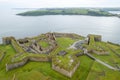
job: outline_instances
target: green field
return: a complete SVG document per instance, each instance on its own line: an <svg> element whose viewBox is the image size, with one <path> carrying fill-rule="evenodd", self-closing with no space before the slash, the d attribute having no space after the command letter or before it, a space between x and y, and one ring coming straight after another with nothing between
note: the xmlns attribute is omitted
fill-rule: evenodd
<svg viewBox="0 0 120 80"><path fill-rule="evenodd" d="M120 78L119 74L120 76L120 72L119 71L115 71L111 70L104 66L96 62L95 61L92 67L86 80L118 80Z"/></svg>

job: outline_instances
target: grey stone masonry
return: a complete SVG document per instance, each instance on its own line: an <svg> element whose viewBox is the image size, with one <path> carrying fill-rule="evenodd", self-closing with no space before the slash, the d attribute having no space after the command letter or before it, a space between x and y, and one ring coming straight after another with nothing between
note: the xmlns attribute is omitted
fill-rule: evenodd
<svg viewBox="0 0 120 80"><path fill-rule="evenodd" d="M66 76L71 78L74 73L79 66L80 64L80 62L78 62L71 71L68 71L64 69L59 67L60 66L54 66L56 65L52 64L52 69L53 69L58 72Z"/></svg>

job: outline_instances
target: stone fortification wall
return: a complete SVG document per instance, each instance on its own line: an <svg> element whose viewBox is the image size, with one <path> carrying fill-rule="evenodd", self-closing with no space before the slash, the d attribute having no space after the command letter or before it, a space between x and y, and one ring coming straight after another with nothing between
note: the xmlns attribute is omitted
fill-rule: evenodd
<svg viewBox="0 0 120 80"><path fill-rule="evenodd" d="M1 52L3 53L0 53L1 54L0 59L1 62L4 57L6 53L5 52Z"/></svg>
<svg viewBox="0 0 120 80"><path fill-rule="evenodd" d="M87 37L90 39L91 35L92 36L94 37L94 41L101 42L102 40L102 36L100 35L89 34Z"/></svg>
<svg viewBox="0 0 120 80"><path fill-rule="evenodd" d="M6 65L6 71L12 70L12 69L20 67L24 65L29 61L33 61L42 62L47 62L51 61L51 59L47 57L28 57L26 58L21 61L15 63L7 64Z"/></svg>
<svg viewBox="0 0 120 80"><path fill-rule="evenodd" d="M41 38L40 36L40 39L36 40L32 40L30 44L27 46L23 43L28 43L31 41L28 39L22 39L18 40L18 45L24 49L24 51L29 52L35 53L38 54L48 54L49 53L57 46L56 39L53 33L47 33L43 35L45 36ZM49 45L49 46L45 48L40 45L39 42L42 41L42 40L48 43ZM17 41L16 40L16 42L17 42Z"/></svg>
<svg viewBox="0 0 120 80"><path fill-rule="evenodd" d="M54 33L55 37L67 37L71 38L76 39L80 38L82 36L72 33Z"/></svg>
<svg viewBox="0 0 120 80"><path fill-rule="evenodd" d="M24 53L25 52L23 48L19 46L19 45L15 39L12 39L11 42L11 44L16 51L16 52L20 53Z"/></svg>
<svg viewBox="0 0 120 80"><path fill-rule="evenodd" d="M58 72L68 77L72 77L72 76L78 67L79 67L80 63L79 61L71 71L68 71L64 69L59 67L60 66L54 66L56 65L52 64L52 69L53 69Z"/></svg>
<svg viewBox="0 0 120 80"><path fill-rule="evenodd" d="M54 49L55 49L56 45L55 43L51 41L50 43L49 41L50 46L46 48L42 48L42 52L40 49L41 48L37 43L37 45L36 47L33 43L32 46L32 48L30 48L33 52L34 50L34 53L46 54L44 53L48 54L49 53Z"/></svg>
<svg viewBox="0 0 120 80"><path fill-rule="evenodd" d="M4 37L2 40L4 45L6 45L11 44L16 51L16 52L21 53L25 52L24 51L22 48L22 46L21 48L14 37Z"/></svg>
<svg viewBox="0 0 120 80"><path fill-rule="evenodd" d="M22 61L10 64L6 64L6 71L8 71L12 69L17 68L26 64L28 60L29 59L26 59L22 60Z"/></svg>
<svg viewBox="0 0 120 80"><path fill-rule="evenodd" d="M2 40L3 44L6 45L11 44L11 40L15 38L13 37L3 37Z"/></svg>
<svg viewBox="0 0 120 80"><path fill-rule="evenodd" d="M47 57L29 57L29 60L31 61L35 61L42 62L40 61L46 62L51 61L51 59Z"/></svg>
<svg viewBox="0 0 120 80"><path fill-rule="evenodd" d="M105 51L100 52L95 50L92 51L92 52L98 55L109 55L109 52Z"/></svg>

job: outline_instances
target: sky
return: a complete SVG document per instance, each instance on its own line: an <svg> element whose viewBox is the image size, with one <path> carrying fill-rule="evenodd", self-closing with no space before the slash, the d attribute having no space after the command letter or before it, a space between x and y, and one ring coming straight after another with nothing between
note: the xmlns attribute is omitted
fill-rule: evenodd
<svg viewBox="0 0 120 80"><path fill-rule="evenodd" d="M0 7L5 7L20 8L42 8L57 7L120 7L120 0L0 0Z"/></svg>

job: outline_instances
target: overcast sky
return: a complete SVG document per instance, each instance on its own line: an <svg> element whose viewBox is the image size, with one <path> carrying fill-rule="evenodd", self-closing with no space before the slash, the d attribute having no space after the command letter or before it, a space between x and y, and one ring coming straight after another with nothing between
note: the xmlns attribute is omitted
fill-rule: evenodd
<svg viewBox="0 0 120 80"><path fill-rule="evenodd" d="M15 8L15 7L19 8L17 7L30 8L37 8L52 7L120 7L120 0L0 0L0 7L9 7L7 6Z"/></svg>

